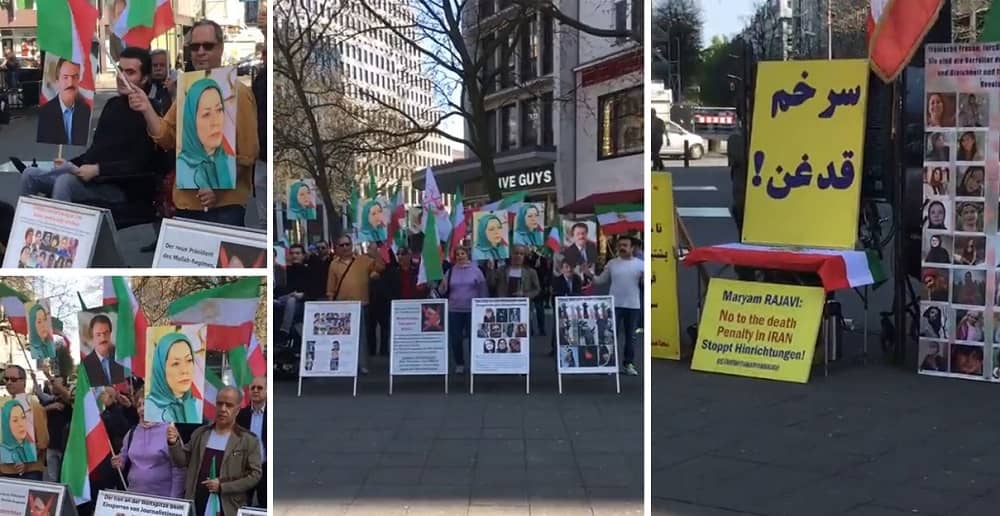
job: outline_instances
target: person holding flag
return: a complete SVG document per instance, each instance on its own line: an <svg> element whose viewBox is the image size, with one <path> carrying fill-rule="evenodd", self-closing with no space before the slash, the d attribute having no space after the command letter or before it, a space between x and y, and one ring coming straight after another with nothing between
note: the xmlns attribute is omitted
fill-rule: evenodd
<svg viewBox="0 0 1000 516"><path fill-rule="evenodd" d="M188 469L185 485L185 497L194 500L197 515L215 514L235 515L247 502L247 492L256 487L262 476L261 454L259 440L247 429L236 424L236 416L242 401L242 393L237 387L225 386L218 390L215 404L216 414L214 423L197 428L188 443L183 442L175 425L168 426L166 435L171 457L176 465ZM215 506L210 510L205 510L211 505Z"/></svg>
<svg viewBox="0 0 1000 516"><path fill-rule="evenodd" d="M465 373L463 339L471 329L471 302L473 298L482 298L489 297L489 291L486 278L480 268L470 260L470 253L467 248L461 247L455 250L454 255L455 262L438 285L437 290L440 295L447 297L449 310L448 323L448 332L451 348L451 354L455 362L455 374L461 374Z"/></svg>

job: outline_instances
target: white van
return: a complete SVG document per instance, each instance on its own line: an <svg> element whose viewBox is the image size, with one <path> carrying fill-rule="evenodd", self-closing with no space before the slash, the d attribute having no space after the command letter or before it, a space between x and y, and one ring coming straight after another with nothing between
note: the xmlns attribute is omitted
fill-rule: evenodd
<svg viewBox="0 0 1000 516"><path fill-rule="evenodd" d="M697 160L703 157L707 147L707 143L705 139L695 134L688 131L672 121L665 121L666 129L664 136L665 140L660 152L660 156L667 156L683 158L684 150L684 142L687 141L690 155L690 159Z"/></svg>

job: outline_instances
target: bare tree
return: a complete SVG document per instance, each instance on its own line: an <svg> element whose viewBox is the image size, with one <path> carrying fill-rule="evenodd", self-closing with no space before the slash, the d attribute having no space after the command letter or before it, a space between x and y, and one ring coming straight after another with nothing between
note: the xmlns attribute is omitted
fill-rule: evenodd
<svg viewBox="0 0 1000 516"><path fill-rule="evenodd" d="M339 228L341 208L347 201L350 189L364 177L368 166L392 162L395 153L422 140L428 132L418 124L412 124L394 112L369 103L355 102L348 88L356 88L342 72L338 47L361 33L340 23L348 16L348 3L332 0L286 0L276 4L274 35L274 68L275 72L274 129L275 162L279 186L289 179L307 177L315 180L332 227Z"/></svg>
<svg viewBox="0 0 1000 516"><path fill-rule="evenodd" d="M583 32L602 37L627 38L642 42L642 25L637 24L614 30L592 27L561 11L553 1L511 0L470 2L470 0L414 0L408 3L354 2L349 15L362 17L362 24L370 24L372 30L386 31L393 44L403 45L413 50L421 59L420 73L404 79L397 87L401 90L423 84L432 90L435 106L421 112L384 98L370 97L370 101L395 112L413 127L420 127L467 148L478 158L482 181L491 200L501 199L495 166L496 146L495 121L489 113L527 92L544 104L548 90L536 71L524 66L524 59L537 48L532 38L543 31L533 28L544 24L561 25L564 30ZM450 120L459 120L466 129L464 136L458 136L446 130ZM543 104L540 110L551 109Z"/></svg>

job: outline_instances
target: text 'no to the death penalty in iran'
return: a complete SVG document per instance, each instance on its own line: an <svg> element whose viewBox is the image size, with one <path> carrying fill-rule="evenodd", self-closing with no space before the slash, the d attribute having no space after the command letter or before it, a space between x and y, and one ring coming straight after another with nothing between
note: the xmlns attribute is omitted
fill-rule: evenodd
<svg viewBox="0 0 1000 516"><path fill-rule="evenodd" d="M714 335L725 339L737 339L748 342L731 343L716 342L705 338L701 344L703 349L722 354L733 353L762 357L776 358L787 361L792 360L803 360L805 351L797 351L778 349L765 344L754 344L749 341L783 344L790 344L794 336L793 330L798 326L795 317L767 316L749 313L737 313L721 310L719 320L720 324ZM723 293L723 301L738 305L759 305L792 308L800 308L804 305L800 296L775 294L739 294L726 289ZM731 323L761 327L760 329L744 328L727 328L724 323Z"/></svg>

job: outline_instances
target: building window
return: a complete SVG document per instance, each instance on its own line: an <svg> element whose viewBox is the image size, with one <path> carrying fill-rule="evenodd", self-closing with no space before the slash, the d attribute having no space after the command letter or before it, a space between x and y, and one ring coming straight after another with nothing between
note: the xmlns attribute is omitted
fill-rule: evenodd
<svg viewBox="0 0 1000 516"><path fill-rule="evenodd" d="M631 5L631 29L634 34L642 34L643 25L642 27L643 20L642 16L643 0L632 0Z"/></svg>
<svg viewBox="0 0 1000 516"><path fill-rule="evenodd" d="M481 45L481 59L485 60L482 73L483 91L488 94L495 91L496 82L495 53L491 52L494 47L494 35L488 35L483 38Z"/></svg>
<svg viewBox="0 0 1000 516"><path fill-rule="evenodd" d="M598 98L598 159L614 158L643 152L643 86L638 86L633 88L612 93Z"/></svg>
<svg viewBox="0 0 1000 516"><path fill-rule="evenodd" d="M614 3L614 26L616 31L622 32L628 30L628 22L627 11L628 5L625 0L620 0ZM620 37L616 41L621 42L626 38Z"/></svg>
<svg viewBox="0 0 1000 516"><path fill-rule="evenodd" d="M541 107L541 119L542 141L542 146L554 146L553 115L553 95L551 92L543 95Z"/></svg>
<svg viewBox="0 0 1000 516"><path fill-rule="evenodd" d="M543 15L542 24L541 44L542 50L542 75L552 74L553 69L553 21L551 15Z"/></svg>
<svg viewBox="0 0 1000 516"><path fill-rule="evenodd" d="M513 104L501 107L501 135L500 150L504 151L512 149L517 146L516 138L517 122L515 111L516 105Z"/></svg>
<svg viewBox="0 0 1000 516"><path fill-rule="evenodd" d="M495 109L487 113L486 139L491 150L496 151L496 134L497 114Z"/></svg>
<svg viewBox="0 0 1000 516"><path fill-rule="evenodd" d="M521 67L520 74L522 82L528 81L537 77L538 56L537 37L538 25L536 17L533 17L524 29L524 33L521 42L521 47L520 51L521 57Z"/></svg>
<svg viewBox="0 0 1000 516"><path fill-rule="evenodd" d="M501 67L500 88L505 89L514 86L514 80L516 57L516 33L510 35L504 43L502 47L500 58L502 60L506 57L504 61L500 63Z"/></svg>
<svg viewBox="0 0 1000 516"><path fill-rule="evenodd" d="M248 26L257 26L258 12L259 4L258 0L244 0L244 13L245 11L244 23Z"/></svg>
<svg viewBox="0 0 1000 516"><path fill-rule="evenodd" d="M538 145L538 137L540 122L539 103L538 99L530 99L522 103L521 118L521 147L529 147Z"/></svg>

